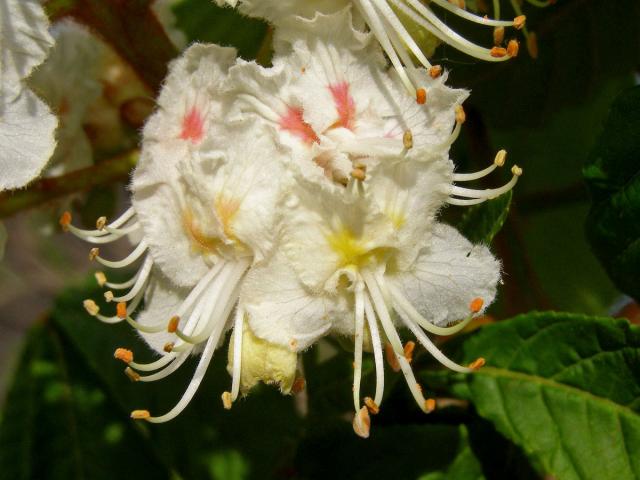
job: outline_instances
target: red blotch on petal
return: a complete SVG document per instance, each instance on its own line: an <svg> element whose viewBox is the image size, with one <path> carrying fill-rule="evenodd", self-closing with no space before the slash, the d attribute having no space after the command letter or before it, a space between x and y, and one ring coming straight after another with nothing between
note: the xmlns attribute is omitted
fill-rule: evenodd
<svg viewBox="0 0 640 480"><path fill-rule="evenodd" d="M318 143L319 139L312 127L303 118L303 109L299 107L288 107L286 114L281 117L279 123L280 128L303 140L306 144Z"/></svg>
<svg viewBox="0 0 640 480"><path fill-rule="evenodd" d="M189 140L194 143L200 141L204 135L204 119L196 107L192 107L183 118L182 123L182 130L180 136L181 139L185 140Z"/></svg>
<svg viewBox="0 0 640 480"><path fill-rule="evenodd" d="M350 87L348 82L344 81L328 87L332 95L338 115L339 119L334 125L336 127L343 127L352 130L354 127L355 115L356 113L355 102L353 98L350 94Z"/></svg>

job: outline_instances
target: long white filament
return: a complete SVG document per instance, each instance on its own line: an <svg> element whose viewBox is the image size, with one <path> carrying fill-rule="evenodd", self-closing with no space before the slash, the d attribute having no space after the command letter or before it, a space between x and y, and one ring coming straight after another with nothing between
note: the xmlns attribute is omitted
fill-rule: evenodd
<svg viewBox="0 0 640 480"><path fill-rule="evenodd" d="M232 402L237 399L239 392L241 371L242 347L244 332L244 320L245 312L243 307L239 304L237 307L234 329L234 342L233 349L234 349L232 378L231 399Z"/></svg>
<svg viewBox="0 0 640 480"><path fill-rule="evenodd" d="M363 341L364 333L364 286L360 280L355 284L355 326L354 365L353 388L353 394L354 406L356 413L361 408L360 401L360 392L362 368Z"/></svg>

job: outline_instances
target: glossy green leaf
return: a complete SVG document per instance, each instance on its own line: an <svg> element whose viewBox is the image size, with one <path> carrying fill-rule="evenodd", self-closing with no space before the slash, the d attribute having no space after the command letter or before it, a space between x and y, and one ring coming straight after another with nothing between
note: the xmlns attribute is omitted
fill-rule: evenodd
<svg viewBox="0 0 640 480"><path fill-rule="evenodd" d="M640 87L636 87L625 92L615 101L598 142L591 154L588 162L584 169L584 175L593 197L593 202L586 225L587 235L596 254L613 280L619 288L635 298L640 300Z"/></svg>
<svg viewBox="0 0 640 480"><path fill-rule="evenodd" d="M512 198L512 190L500 196L470 208L466 211L457 227L463 235L473 243L479 243L490 244L494 237L499 232L507 218Z"/></svg>
<svg viewBox="0 0 640 480"><path fill-rule="evenodd" d="M460 343L462 361L467 362L480 356L485 357L488 365L472 375L443 374L453 382L452 391L471 400L480 415L494 423L498 431L517 444L547 473L561 479L635 479L640 475L640 330L625 321L556 313L533 313L485 327Z"/></svg>
<svg viewBox="0 0 640 480"><path fill-rule="evenodd" d="M123 414L83 360L54 325L48 321L31 330L7 400L0 429L0 469L3 478L22 479L44 478L51 479L88 478L94 479L131 478L170 478L169 471L147 442L143 431Z"/></svg>
<svg viewBox="0 0 640 480"><path fill-rule="evenodd" d="M464 427L435 425L372 426L371 437L365 440L354 435L350 425L344 424L313 432L301 443L296 460L297 469L303 478L314 479L340 478L361 479L384 478L434 480L454 479L459 480L479 480L484 478L480 464L472 452L468 440L468 433Z"/></svg>

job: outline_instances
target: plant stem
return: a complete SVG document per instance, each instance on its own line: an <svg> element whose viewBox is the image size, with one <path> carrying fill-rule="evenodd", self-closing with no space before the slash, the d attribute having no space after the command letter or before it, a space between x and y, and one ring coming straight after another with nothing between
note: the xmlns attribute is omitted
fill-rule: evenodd
<svg viewBox="0 0 640 480"><path fill-rule="evenodd" d="M0 218L6 217L23 210L34 207L60 197L74 193L89 190L100 185L106 185L116 181L127 179L129 172L136 164L138 157L138 151L134 150L92 166L65 174L57 177L43 178L33 183L25 189L19 190L7 191L0 193Z"/></svg>

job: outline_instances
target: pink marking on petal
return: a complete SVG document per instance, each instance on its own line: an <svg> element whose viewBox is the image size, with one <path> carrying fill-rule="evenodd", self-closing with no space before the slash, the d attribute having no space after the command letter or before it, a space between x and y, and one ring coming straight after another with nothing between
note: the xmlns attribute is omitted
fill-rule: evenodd
<svg viewBox="0 0 640 480"><path fill-rule="evenodd" d="M303 118L303 109L300 107L293 107L289 106L285 115L281 116L279 123L280 129L287 131L293 135L298 137L308 144L319 143L319 138L311 126Z"/></svg>
<svg viewBox="0 0 640 480"><path fill-rule="evenodd" d="M180 138L184 140L189 140L193 143L199 142L204 135L204 120L200 112L196 107L192 107L183 118L182 123L182 132L181 130Z"/></svg>
<svg viewBox="0 0 640 480"><path fill-rule="evenodd" d="M339 118L334 124L333 127L343 127L353 131L356 111L354 98L350 94L350 87L348 82L344 81L328 86L332 95Z"/></svg>

